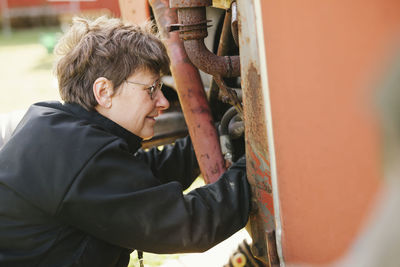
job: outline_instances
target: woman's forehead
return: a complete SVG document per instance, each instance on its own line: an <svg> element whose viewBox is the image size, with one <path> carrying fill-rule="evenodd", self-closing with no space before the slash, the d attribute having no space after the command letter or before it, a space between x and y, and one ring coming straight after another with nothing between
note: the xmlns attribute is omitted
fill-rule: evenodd
<svg viewBox="0 0 400 267"><path fill-rule="evenodd" d="M160 79L160 73L155 72L155 71L145 68L143 69L139 69L134 71L128 78L129 79L140 79L143 83L150 84L154 83L156 80Z"/></svg>

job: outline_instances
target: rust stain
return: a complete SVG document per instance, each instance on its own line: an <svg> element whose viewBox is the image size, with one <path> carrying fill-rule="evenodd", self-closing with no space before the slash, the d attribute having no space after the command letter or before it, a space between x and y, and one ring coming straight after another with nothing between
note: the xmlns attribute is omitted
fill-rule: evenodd
<svg viewBox="0 0 400 267"><path fill-rule="evenodd" d="M264 112L264 103L263 101L264 97L262 93L261 86L261 77L258 69L253 62L251 62L246 73L245 81L245 85L244 96L243 100L245 103L245 112L246 134L252 137L247 140L252 140L252 143L258 144L257 147L262 149L263 154L267 155L268 148L266 130L266 120Z"/></svg>
<svg viewBox="0 0 400 267"><path fill-rule="evenodd" d="M204 107L201 106L197 107L189 110L193 113L201 114L202 113L210 113L210 112L208 108L209 107Z"/></svg>
<svg viewBox="0 0 400 267"><path fill-rule="evenodd" d="M243 95L246 138L247 168L248 178L252 188L252 193L257 203L257 213L250 217L252 238L255 241L253 249L258 258L267 264L267 266L279 266L276 251L276 246L274 238L275 228L275 216L270 166L266 119L265 113L264 98L262 90L261 76L257 66L252 60L250 63L243 66L246 71L242 81L243 83ZM245 39L245 42L251 41Z"/></svg>
<svg viewBox="0 0 400 267"><path fill-rule="evenodd" d="M208 105L204 90L198 70L190 63L182 42L179 38L178 33L165 34L169 39L163 39L167 49L171 62L171 71L176 83L178 94L192 141L199 163L200 168L206 181L211 182L217 180L224 170L225 165L221 150L219 146L218 134L212 121L211 112L204 112L203 110ZM170 9L168 0L150 0L150 3L153 8L154 15L159 28L164 33L169 25L176 24L178 21L176 10ZM178 4L192 1L184 0L186 1L174 0ZM196 2L206 3L211 0L197 0ZM190 112L192 109L201 112ZM207 140L207 145L204 145L204 140ZM214 164L220 164L217 169ZM196 127L200 124L200 128ZM207 157L204 158L205 153Z"/></svg>
<svg viewBox="0 0 400 267"><path fill-rule="evenodd" d="M207 6L211 6L212 4L212 0L199 0L195 1L191 0L171 0L170 3L171 8L184 7L196 7Z"/></svg>

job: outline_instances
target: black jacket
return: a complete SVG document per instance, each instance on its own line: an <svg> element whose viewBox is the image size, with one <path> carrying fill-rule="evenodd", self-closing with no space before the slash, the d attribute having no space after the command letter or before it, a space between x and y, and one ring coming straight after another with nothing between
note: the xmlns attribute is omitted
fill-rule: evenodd
<svg viewBox="0 0 400 267"><path fill-rule="evenodd" d="M167 146L161 151L154 149L147 151L140 150L141 139L96 112L88 112L78 105L54 102L34 104L22 120L10 140L0 151L0 266L127 266L129 259L129 253L134 249L157 253L198 252L206 250L229 236L244 226L248 218L250 198L249 188L245 175L245 165L243 159L227 171L216 183L199 188L185 195L181 191L190 185L199 173L196 159L189 138L178 141L174 146Z"/></svg>

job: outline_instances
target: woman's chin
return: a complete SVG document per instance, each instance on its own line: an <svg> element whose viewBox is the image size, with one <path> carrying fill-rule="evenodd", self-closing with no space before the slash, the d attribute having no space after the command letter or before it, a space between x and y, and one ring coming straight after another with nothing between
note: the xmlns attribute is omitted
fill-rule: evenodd
<svg viewBox="0 0 400 267"><path fill-rule="evenodd" d="M145 137L140 137L144 140L148 140L152 138L153 136L152 134L151 136Z"/></svg>
<svg viewBox="0 0 400 267"><path fill-rule="evenodd" d="M142 132L139 136L144 140L146 140L151 139L154 135L154 129L149 130L151 129L147 130L148 131L142 131Z"/></svg>

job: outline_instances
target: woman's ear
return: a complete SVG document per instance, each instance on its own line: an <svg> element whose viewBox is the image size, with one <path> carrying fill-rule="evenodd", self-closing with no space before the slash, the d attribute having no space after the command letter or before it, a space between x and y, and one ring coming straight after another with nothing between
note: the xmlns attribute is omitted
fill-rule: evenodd
<svg viewBox="0 0 400 267"><path fill-rule="evenodd" d="M114 89L111 81L106 78L102 77L98 77L93 84L93 92L98 105L104 108L111 108L112 104L112 99L111 99L114 92Z"/></svg>

